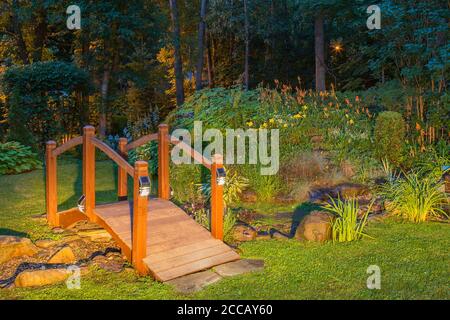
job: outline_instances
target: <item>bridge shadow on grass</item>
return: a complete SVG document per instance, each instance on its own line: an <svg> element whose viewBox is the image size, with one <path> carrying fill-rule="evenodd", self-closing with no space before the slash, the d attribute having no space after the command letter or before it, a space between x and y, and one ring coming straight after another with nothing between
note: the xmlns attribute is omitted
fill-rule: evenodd
<svg viewBox="0 0 450 320"><path fill-rule="evenodd" d="M14 230L6 228L0 228L0 236L8 236L25 237L29 238L29 234L27 233Z"/></svg>
<svg viewBox="0 0 450 320"><path fill-rule="evenodd" d="M321 206L313 203L307 202L305 202L295 208L292 218L291 229L289 235L290 238L294 237L297 229L302 220L313 211L320 210L322 209Z"/></svg>
<svg viewBox="0 0 450 320"><path fill-rule="evenodd" d="M109 162L109 160L96 161L96 204L99 205L107 203L111 203L117 201L118 168L115 164L110 166L114 180L113 178L114 189L110 190L103 190L99 191L99 185L98 181L100 176L105 173L103 169L98 170L102 163ZM76 178L72 185L72 189L73 195L68 198L63 202L58 204L58 211L62 211L70 209L76 207L79 199L83 193L83 180L82 165L82 161L77 161ZM58 189L61 190L64 181L58 181ZM129 188L130 191L130 184L128 184Z"/></svg>

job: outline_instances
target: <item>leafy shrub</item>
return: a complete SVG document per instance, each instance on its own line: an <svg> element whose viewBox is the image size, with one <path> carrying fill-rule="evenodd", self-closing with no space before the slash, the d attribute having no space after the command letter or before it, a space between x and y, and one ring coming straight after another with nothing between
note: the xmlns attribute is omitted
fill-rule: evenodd
<svg viewBox="0 0 450 320"><path fill-rule="evenodd" d="M191 203L191 204L203 201L201 192L199 190L198 185L202 183L202 181L206 181L204 170L201 165L194 165L183 164L179 165L171 165L170 170L170 185L173 191L173 196L175 200L181 203Z"/></svg>
<svg viewBox="0 0 450 320"><path fill-rule="evenodd" d="M428 146L426 152L420 153L420 157L417 164L418 170L423 173L431 176L435 179L438 180L444 175L445 171L444 167L450 165L450 146L445 140L441 140L434 146Z"/></svg>
<svg viewBox="0 0 450 320"><path fill-rule="evenodd" d="M282 190L282 184L280 175L260 175L260 166L250 165L244 165L239 168L239 172L247 178L249 182L249 188L255 192L257 196L259 201L265 201L269 202L273 200L276 195Z"/></svg>
<svg viewBox="0 0 450 320"><path fill-rule="evenodd" d="M237 172L233 171L234 172L228 172L225 182L223 194L224 202L227 207L238 200L240 195L245 189L248 185L248 179L239 175ZM200 184L200 191L205 195L208 200L211 196L211 186L210 181L206 183Z"/></svg>
<svg viewBox="0 0 450 320"><path fill-rule="evenodd" d="M148 143L138 147L136 149L129 151L129 159L132 164L139 160L147 161L149 165L148 168L150 175L157 175L158 169L158 142L152 141Z"/></svg>
<svg viewBox="0 0 450 320"><path fill-rule="evenodd" d="M376 154L379 159L386 159L391 163L395 165L400 165L403 160L404 153L405 125L405 121L400 113L389 111L379 113L375 126L375 146Z"/></svg>
<svg viewBox="0 0 450 320"><path fill-rule="evenodd" d="M399 177L400 177L400 173L396 171L394 167L391 165L387 159L382 159L382 166L383 172L387 182L391 185L396 182Z"/></svg>
<svg viewBox="0 0 450 320"><path fill-rule="evenodd" d="M126 127L127 127L127 123L128 121L127 117L118 115L113 115L111 118L111 130L110 130L112 134L121 134Z"/></svg>
<svg viewBox="0 0 450 320"><path fill-rule="evenodd" d="M82 119L86 120L85 107L81 108L76 102L74 92L87 92L89 88L89 76L87 72L79 68L75 64L58 61L49 61L45 62L38 62L28 65L8 68L2 77L5 93L9 97L8 104L9 139L34 147L41 146L47 141L51 139L57 140L62 134L71 133L78 133Z"/></svg>
<svg viewBox="0 0 450 320"><path fill-rule="evenodd" d="M208 210L204 208L199 208L201 209L194 210L192 213L192 215L194 219L197 223L201 225L205 228L209 230L210 226L209 210L208 212Z"/></svg>
<svg viewBox="0 0 450 320"><path fill-rule="evenodd" d="M331 221L332 237L333 242L344 242L358 240L367 235L363 232L367 222L367 218L373 203L368 208L359 220L358 217L359 205L357 199L351 199L343 202L339 197L336 201L330 197L330 202L323 208L335 214L335 218Z"/></svg>
<svg viewBox="0 0 450 320"><path fill-rule="evenodd" d="M0 174L16 174L28 171L35 169L40 166L40 162L37 158L36 154L32 152L30 147L24 146L17 142L9 142L2 144L0 142Z"/></svg>
<svg viewBox="0 0 450 320"><path fill-rule="evenodd" d="M385 207L394 214L401 216L412 222L416 223L425 221L431 216L435 217L443 215L446 215L442 208L447 201L446 194L440 190L440 185L432 175L424 176L416 172L412 172L399 179L392 183L386 185L383 191L384 196L389 200Z"/></svg>
<svg viewBox="0 0 450 320"><path fill-rule="evenodd" d="M223 228L224 241L229 243L233 241L232 232L233 228L236 223L237 219L236 215L231 209L227 208L224 215ZM192 213L194 220L205 228L210 230L210 211L204 208L196 210Z"/></svg>
<svg viewBox="0 0 450 320"><path fill-rule="evenodd" d="M223 231L224 235L224 241L229 243L233 241L232 232L233 228L236 223L237 217L236 219L236 215L231 209L227 209L225 214L224 217Z"/></svg>

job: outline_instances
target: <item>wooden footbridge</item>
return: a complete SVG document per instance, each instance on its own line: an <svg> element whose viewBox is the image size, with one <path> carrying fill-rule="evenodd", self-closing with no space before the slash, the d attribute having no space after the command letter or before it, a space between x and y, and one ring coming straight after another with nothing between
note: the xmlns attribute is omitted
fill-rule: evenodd
<svg viewBox="0 0 450 320"><path fill-rule="evenodd" d="M121 248L122 252L141 275L150 274L159 281L167 281L188 274L203 270L221 264L239 259L239 255L223 242L223 186L217 183L217 173L222 167L222 157L217 155L211 160L207 159L183 142L169 135L168 125L159 125L158 133L146 135L130 143L124 137L119 140L119 152L115 151L95 136L95 129L91 126L84 127L82 136L76 137L57 147L56 141L49 141L46 146L46 207L48 223L52 226L65 228L80 220L87 220L97 223L107 230ZM169 170L169 148L171 143L176 144L211 171L211 232L198 224L181 209L170 201ZM82 145L83 153L83 210L75 208L61 212L57 210L57 156L78 145ZM100 150L118 165L118 202L96 206L95 191L95 156L96 148ZM137 161L133 167L126 161L128 151L151 141L158 141L158 198L150 199L144 189L143 182L148 181L148 164L144 161ZM127 174L133 178L133 200L127 201Z"/></svg>

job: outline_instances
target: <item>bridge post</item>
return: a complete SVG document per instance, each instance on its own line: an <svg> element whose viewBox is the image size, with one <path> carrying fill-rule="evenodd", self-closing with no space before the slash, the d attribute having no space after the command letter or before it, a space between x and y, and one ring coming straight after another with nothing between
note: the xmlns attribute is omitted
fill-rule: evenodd
<svg viewBox="0 0 450 320"><path fill-rule="evenodd" d="M48 224L53 227L59 226L57 211L57 161L56 157L52 153L56 146L56 141L48 141L46 144L46 211Z"/></svg>
<svg viewBox="0 0 450 320"><path fill-rule="evenodd" d="M91 140L95 135L95 128L92 126L85 126L83 129L83 193L85 196L85 211L90 221L95 221L95 215L94 213L95 205L95 147L91 141Z"/></svg>
<svg viewBox="0 0 450 320"><path fill-rule="evenodd" d="M217 184L217 169L223 168L223 159L222 155L217 154L213 156L211 170L211 233L214 238L221 240L223 240L223 219L224 211L223 190L223 186Z"/></svg>
<svg viewBox="0 0 450 320"><path fill-rule="evenodd" d="M138 161L135 163L134 174L133 206L132 253L132 262L139 273L143 275L147 273L147 268L143 261L146 256L147 228L148 196L140 196L139 177L148 176L148 163L144 161Z"/></svg>
<svg viewBox="0 0 450 320"><path fill-rule="evenodd" d="M125 169L120 166L118 166L118 200L120 201L127 200L127 193L128 195L127 186L127 173ZM118 148L119 152L121 156L125 159L127 158L126 146L128 142L126 138L121 138L119 139Z"/></svg>
<svg viewBox="0 0 450 320"><path fill-rule="evenodd" d="M158 197L162 199L169 200L170 198L169 169L169 138L168 136L169 132L169 128L167 124L160 124L158 131L158 192Z"/></svg>

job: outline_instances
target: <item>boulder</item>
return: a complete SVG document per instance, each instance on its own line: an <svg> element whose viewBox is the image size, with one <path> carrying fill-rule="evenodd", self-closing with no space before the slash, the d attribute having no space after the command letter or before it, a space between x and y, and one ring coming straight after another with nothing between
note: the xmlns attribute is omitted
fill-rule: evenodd
<svg viewBox="0 0 450 320"><path fill-rule="evenodd" d="M48 263L55 264L72 264L76 262L76 258L72 250L69 246L64 246L52 255L49 260Z"/></svg>
<svg viewBox="0 0 450 320"><path fill-rule="evenodd" d="M16 278L14 282L15 287L36 287L54 284L62 282L66 280L71 273L64 269L47 269L43 270L27 270L20 273Z"/></svg>
<svg viewBox="0 0 450 320"><path fill-rule="evenodd" d="M299 240L303 240L319 242L323 242L329 240L331 237L331 223L332 215L326 212L318 211L313 211L312 213L303 218L301 222L296 231L295 238Z"/></svg>
<svg viewBox="0 0 450 320"><path fill-rule="evenodd" d="M233 238L237 241L242 242L255 240L255 239L257 235L257 231L252 228L252 227L244 225L238 225L234 227L233 232Z"/></svg>
<svg viewBox="0 0 450 320"><path fill-rule="evenodd" d="M79 231L77 232L78 236L79 236L83 238L87 238L91 241L96 242L106 242L111 241L112 237L106 230L102 229L98 229L96 230L85 230Z"/></svg>
<svg viewBox="0 0 450 320"><path fill-rule="evenodd" d="M65 236L59 241L62 244L68 244L81 240L81 237L76 234L69 234Z"/></svg>
<svg viewBox="0 0 450 320"><path fill-rule="evenodd" d="M264 260L248 259L244 259L232 262L231 262L214 267L214 272L223 277L229 277L256 271L262 271L264 268Z"/></svg>
<svg viewBox="0 0 450 320"><path fill-rule="evenodd" d="M66 232L67 231L62 228L56 227L52 229L52 232L55 234L61 234Z"/></svg>
<svg viewBox="0 0 450 320"><path fill-rule="evenodd" d="M57 244L57 242L49 239L42 239L44 240L39 240L35 241L35 245L40 248L46 249L51 247Z"/></svg>
<svg viewBox="0 0 450 320"><path fill-rule="evenodd" d="M181 292L179 293L187 294L199 291L205 287L219 281L223 278L216 273L215 273L210 270L200 272L188 275L165 282L175 287L176 291Z"/></svg>
<svg viewBox="0 0 450 320"><path fill-rule="evenodd" d="M15 257L22 256L33 256L38 252L38 248L32 243L30 239L26 238L11 236L0 236L0 264L5 262Z"/></svg>
<svg viewBox="0 0 450 320"><path fill-rule="evenodd" d="M369 194L368 193L368 189L366 186L358 184L350 183L344 183L339 185L338 185L333 189L331 193L334 198L340 197L342 199L348 199L355 198Z"/></svg>

